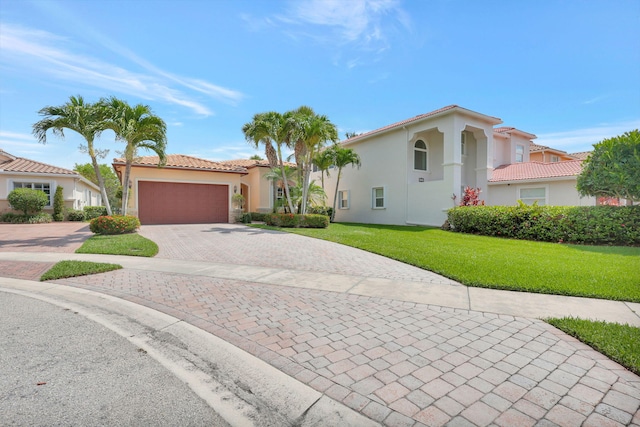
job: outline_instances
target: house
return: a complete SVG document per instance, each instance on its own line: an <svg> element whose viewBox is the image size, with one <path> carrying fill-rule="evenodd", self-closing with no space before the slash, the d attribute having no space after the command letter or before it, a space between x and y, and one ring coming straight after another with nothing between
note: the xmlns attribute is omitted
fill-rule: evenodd
<svg viewBox="0 0 640 427"><path fill-rule="evenodd" d="M501 119L466 109L454 104L431 112L419 115L342 141L343 146L353 149L360 157L362 165L358 170L348 166L342 170L335 221L364 223L440 225L445 221L447 210L459 204L465 187L481 188L481 199L492 205L515 205L519 199L530 203L568 205L583 204L595 204L595 199L579 197L575 187L576 176L580 171L580 162L561 151L553 150L559 158L557 163L532 162L540 152L550 154L552 149L538 151L533 143L536 135L511 127L495 127L503 123ZM332 173L330 178L324 178L329 200L333 201L336 173Z"/></svg>
<svg viewBox="0 0 640 427"><path fill-rule="evenodd" d="M271 170L268 160L240 159L235 160L229 160L220 162L226 165L245 168L247 173L241 177L241 193L245 198L244 212L271 212L273 208L274 196L273 184L265 177ZM283 197L281 193L275 197Z"/></svg>
<svg viewBox="0 0 640 427"><path fill-rule="evenodd" d="M99 187L86 179L74 171L59 167L12 155L0 149L0 212L8 212L12 210L7 199L10 192L18 188L29 188L41 190L49 196L49 202L44 210L49 213L53 213L53 198L58 186L62 186L65 207L69 209L81 209L87 206L98 206L102 204L102 200Z"/></svg>
<svg viewBox="0 0 640 427"><path fill-rule="evenodd" d="M539 162L546 163L575 160L578 160L578 158L564 151L545 146L532 143L531 142L529 152L530 150L530 161L534 161Z"/></svg>

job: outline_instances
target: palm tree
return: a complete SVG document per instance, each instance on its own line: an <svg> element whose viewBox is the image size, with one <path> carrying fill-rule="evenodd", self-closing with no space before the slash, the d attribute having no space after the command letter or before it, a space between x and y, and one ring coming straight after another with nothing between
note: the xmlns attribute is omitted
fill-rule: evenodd
<svg viewBox="0 0 640 427"><path fill-rule="evenodd" d="M293 112L293 116L297 124L295 136L297 137L296 146L296 160L301 171L302 185L302 214L306 213L311 172L313 160L318 152L324 145L328 141L336 142L338 139L338 134L336 126L324 115L318 115L309 107L303 106Z"/></svg>
<svg viewBox="0 0 640 427"><path fill-rule="evenodd" d="M338 169L336 184L336 186L333 203L333 209L331 217L331 222L334 222L336 208L339 185L342 169L349 165L360 167L361 163L358 154L352 149L343 147L337 144L328 149L333 152L333 163Z"/></svg>
<svg viewBox="0 0 640 427"><path fill-rule="evenodd" d="M295 209L297 205L293 207L295 198L294 191L297 191L296 176L296 169L285 164L284 169L284 174L278 165L263 176L264 178L272 182L274 190L274 211L279 207L287 207L287 202L283 200L278 205L277 200L277 190L280 189L284 190L285 181L283 179L284 176L289 187L291 196L291 205L290 212L295 212L291 208Z"/></svg>
<svg viewBox="0 0 640 427"><path fill-rule="evenodd" d="M283 115L277 112L272 111L270 112L255 114L252 121L243 125L242 129L246 140L250 142L256 147L261 143L265 145L265 153L272 169L279 167L282 174L282 179L284 187L286 200L291 212L293 212L293 206L291 201L288 181L285 176L285 171L282 153L282 145L289 145L293 122L288 114Z"/></svg>
<svg viewBox="0 0 640 427"><path fill-rule="evenodd" d="M100 150L94 147L94 139L99 137L104 128L104 111L95 104L86 103L81 96L71 96L69 101L60 107L48 106L41 109L38 114L45 117L33 125L33 133L40 143L46 144L46 133L50 128L57 137L64 138L64 129L70 129L82 135L86 142L87 146L80 146L81 150L88 153L100 188L102 199L108 214L111 215L111 208L103 179L97 159L107 156L108 150Z"/></svg>
<svg viewBox="0 0 640 427"><path fill-rule="evenodd" d="M124 101L113 97L99 101L101 105L108 114L104 128L114 130L117 140L127 143L124 150L125 166L125 172L123 180L122 207L122 214L126 215L127 211L129 187L129 181L131 168L139 149L146 149L155 152L159 158L158 167L164 166L166 162L166 124L161 118L153 114L151 108L146 105L139 104L132 107Z"/></svg>

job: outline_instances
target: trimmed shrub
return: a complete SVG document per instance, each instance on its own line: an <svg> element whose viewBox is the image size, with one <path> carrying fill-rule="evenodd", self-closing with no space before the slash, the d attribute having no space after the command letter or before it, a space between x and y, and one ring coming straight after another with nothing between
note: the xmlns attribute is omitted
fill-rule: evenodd
<svg viewBox="0 0 640 427"><path fill-rule="evenodd" d="M241 222L245 224L248 224L252 222L252 214L250 213L243 213L240 218Z"/></svg>
<svg viewBox="0 0 640 427"><path fill-rule="evenodd" d="M42 211L42 210L49 202L49 198L46 193L40 190L36 190L28 188L19 188L11 191L8 195L7 199L12 208L23 212L25 216L32 214L36 214Z"/></svg>
<svg viewBox="0 0 640 427"><path fill-rule="evenodd" d="M85 219L89 219L88 220L96 218L100 216L105 216L108 214L105 206L85 206L83 209L85 215Z"/></svg>
<svg viewBox="0 0 640 427"><path fill-rule="evenodd" d="M67 215L67 219L70 221L85 221L86 217L85 212L82 210L70 210Z"/></svg>
<svg viewBox="0 0 640 427"><path fill-rule="evenodd" d="M20 223L31 224L46 223L50 223L53 219L51 215L47 213L43 212L37 214L31 215L18 214L12 212L8 212L0 215L0 222L13 223L15 224Z"/></svg>
<svg viewBox="0 0 640 427"><path fill-rule="evenodd" d="M587 207L567 206L529 206L522 203L516 206L470 206L453 208L448 211L449 228L454 231L491 236L540 241L578 244L621 245L635 246L640 245L640 206L591 206Z"/></svg>
<svg viewBox="0 0 640 427"><path fill-rule="evenodd" d="M257 212L251 212L250 214L252 222L253 221L258 221L263 222L265 221L265 217L266 215L270 215L269 213Z"/></svg>
<svg viewBox="0 0 640 427"><path fill-rule="evenodd" d="M53 218L54 221L64 221L64 204L63 191L63 187L57 186L54 196L54 202L53 209L54 207Z"/></svg>
<svg viewBox="0 0 640 427"><path fill-rule="evenodd" d="M306 215L294 214L285 214L274 213L270 214L266 214L264 220L267 225L279 227L298 228L298 227L311 228L326 228L329 224L329 217L324 215L310 214Z"/></svg>
<svg viewBox="0 0 640 427"><path fill-rule="evenodd" d="M110 235L115 234L122 234L135 232L140 226L140 222L138 218L134 216L126 215L128 216L100 216L91 220L90 225L90 230L96 234L106 234Z"/></svg>
<svg viewBox="0 0 640 427"><path fill-rule="evenodd" d="M308 208L308 212L310 214L315 214L329 216L327 217L331 218L333 212L333 208L328 206L316 206Z"/></svg>

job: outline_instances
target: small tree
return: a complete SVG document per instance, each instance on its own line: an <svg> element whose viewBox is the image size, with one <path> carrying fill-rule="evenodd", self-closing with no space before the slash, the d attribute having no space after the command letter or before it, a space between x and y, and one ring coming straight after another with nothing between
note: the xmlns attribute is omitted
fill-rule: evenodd
<svg viewBox="0 0 640 427"><path fill-rule="evenodd" d="M42 210L49 202L49 198L47 194L40 190L36 190L28 188L19 188L10 192L8 196L8 202L12 208L23 212L25 216L32 214L36 214L42 211Z"/></svg>
<svg viewBox="0 0 640 427"><path fill-rule="evenodd" d="M604 140L594 145L594 150L584 162L582 171L577 180L577 190L582 195L601 197L623 198L631 201L640 199L640 131L637 129L625 134Z"/></svg>
<svg viewBox="0 0 640 427"><path fill-rule="evenodd" d="M63 187L61 186L57 186L56 191L54 197L54 206L53 221L63 221L64 217L64 208Z"/></svg>

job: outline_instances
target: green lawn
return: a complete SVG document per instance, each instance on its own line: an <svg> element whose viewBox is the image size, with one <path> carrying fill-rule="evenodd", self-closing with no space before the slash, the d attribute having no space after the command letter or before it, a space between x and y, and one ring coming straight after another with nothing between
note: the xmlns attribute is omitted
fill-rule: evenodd
<svg viewBox="0 0 640 427"><path fill-rule="evenodd" d="M339 223L332 223L327 229L279 228L279 230L331 241L359 248L432 271L470 286L553 294L578 296L627 301L640 302L640 247L585 246L504 239L443 231L439 228Z"/></svg>
<svg viewBox="0 0 640 427"><path fill-rule="evenodd" d="M598 321L590 321L567 317L565 318L556 318L546 319L547 322L588 345L640 376L640 328L614 323L610 323Z"/></svg>
<svg viewBox="0 0 640 427"><path fill-rule="evenodd" d="M87 275L100 273L120 269L123 267L115 264L88 262L84 261L60 261L41 276L40 280L42 281Z"/></svg>
<svg viewBox="0 0 640 427"><path fill-rule="evenodd" d="M75 253L103 254L151 257L155 256L158 252L158 247L156 243L135 233L128 234L108 235L96 235L88 239L84 243Z"/></svg>

